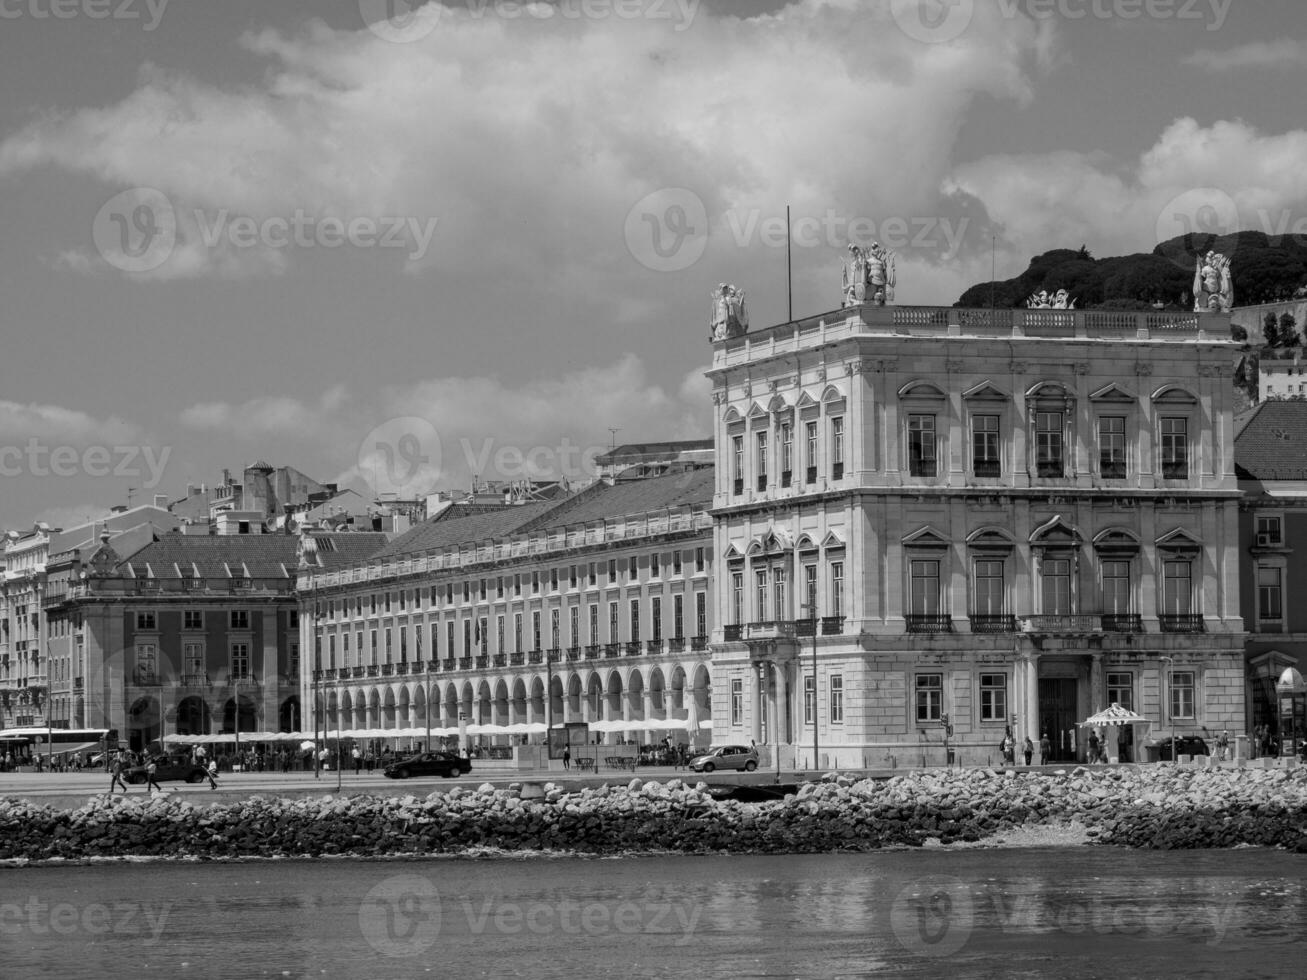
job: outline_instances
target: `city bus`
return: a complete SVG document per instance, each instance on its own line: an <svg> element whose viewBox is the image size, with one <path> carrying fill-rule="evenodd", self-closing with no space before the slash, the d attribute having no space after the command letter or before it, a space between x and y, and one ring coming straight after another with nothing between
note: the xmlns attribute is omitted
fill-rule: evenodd
<svg viewBox="0 0 1307 980"><path fill-rule="evenodd" d="M104 751L107 742L116 742L116 733L106 729L69 729L37 727L21 727L0 730L0 758L6 766L31 764L37 756L61 755L66 757L79 751L90 755Z"/></svg>

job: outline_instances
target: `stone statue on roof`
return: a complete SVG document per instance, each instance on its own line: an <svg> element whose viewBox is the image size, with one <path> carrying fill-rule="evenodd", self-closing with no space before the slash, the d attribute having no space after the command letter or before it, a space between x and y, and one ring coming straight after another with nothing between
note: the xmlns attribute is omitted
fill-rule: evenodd
<svg viewBox="0 0 1307 980"><path fill-rule="evenodd" d="M895 253L883 246L878 242L874 242L867 254L867 286L866 291L868 301L877 306L883 306L894 301L894 292L896 283L895 260Z"/></svg>
<svg viewBox="0 0 1307 980"><path fill-rule="evenodd" d="M748 331L748 315L744 303L744 290L738 290L734 285L722 283L712 292L712 311L710 340L717 341L741 336Z"/></svg>
<svg viewBox="0 0 1307 980"><path fill-rule="evenodd" d="M1198 256L1194 284L1195 312L1211 312L1218 313L1231 311L1233 304L1233 288L1230 259L1222 254L1210 251L1204 256Z"/></svg>

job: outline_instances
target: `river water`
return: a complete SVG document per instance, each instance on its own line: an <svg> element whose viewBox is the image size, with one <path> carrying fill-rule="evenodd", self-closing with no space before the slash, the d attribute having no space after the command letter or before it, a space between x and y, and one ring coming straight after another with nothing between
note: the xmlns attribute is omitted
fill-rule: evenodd
<svg viewBox="0 0 1307 980"><path fill-rule="evenodd" d="M348 978L477 977L569 978L944 977L1299 978L1307 969L1307 857L1270 851L1142 852L1102 848L893 851L859 855L582 858L543 857L380 861L335 860L232 863L121 863L0 869L0 975L6 978L277 977Z"/></svg>

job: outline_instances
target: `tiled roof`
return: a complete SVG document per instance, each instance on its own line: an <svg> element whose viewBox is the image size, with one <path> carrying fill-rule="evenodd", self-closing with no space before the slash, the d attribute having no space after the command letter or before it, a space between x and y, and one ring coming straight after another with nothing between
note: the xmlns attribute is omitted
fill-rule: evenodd
<svg viewBox="0 0 1307 980"><path fill-rule="evenodd" d="M714 487L714 470L709 467L657 477L616 483L611 486L601 483L562 503L524 530L533 530L583 524L602 520L642 514L689 506L703 506L711 503Z"/></svg>
<svg viewBox="0 0 1307 980"><path fill-rule="evenodd" d="M433 519L425 522L400 536L371 557L388 558L437 550L511 535L545 512L558 506L558 502L550 501L503 507L483 508L475 506L454 505Z"/></svg>
<svg viewBox="0 0 1307 980"><path fill-rule="evenodd" d="M364 561L384 548L390 537L383 532L329 532L306 535L305 540L312 543L306 545L305 556L309 563L318 568L328 568Z"/></svg>
<svg viewBox="0 0 1307 980"><path fill-rule="evenodd" d="M252 535L219 535L191 536L170 532L137 552L119 567L130 565L137 576L145 576L147 563L156 578L177 578L175 565L186 571L197 569L200 577L224 578L245 568L251 578L276 578L294 574L297 563L298 537L284 534Z"/></svg>
<svg viewBox="0 0 1307 980"><path fill-rule="evenodd" d="M713 439L667 442L657 442L621 445L596 458L596 465L605 466L645 458L666 458L680 453L710 451L714 448Z"/></svg>
<svg viewBox="0 0 1307 980"><path fill-rule="evenodd" d="M1307 400L1274 400L1263 402L1242 421L1235 438L1236 473L1239 479L1299 481L1307 480Z"/></svg>

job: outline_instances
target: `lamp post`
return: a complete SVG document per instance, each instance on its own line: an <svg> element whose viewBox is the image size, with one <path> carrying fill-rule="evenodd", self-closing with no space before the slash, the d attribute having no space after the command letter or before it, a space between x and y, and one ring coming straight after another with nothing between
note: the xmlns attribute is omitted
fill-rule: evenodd
<svg viewBox="0 0 1307 980"><path fill-rule="evenodd" d="M1162 702L1159 706L1159 712L1166 710L1164 702L1172 696L1173 675L1173 657L1161 657L1161 660L1167 664L1166 673L1166 690ZM1176 742L1175 719L1171 713L1171 732L1172 762L1177 761L1176 750Z"/></svg>
<svg viewBox="0 0 1307 980"><path fill-rule="evenodd" d="M552 759L553 706L552 701L552 667L553 659L551 650L547 649L545 653L546 672L547 678L544 695L545 701L545 716L546 732L545 739L547 760Z"/></svg>
<svg viewBox="0 0 1307 980"><path fill-rule="evenodd" d="M431 716L430 659L424 659L424 701L425 707L424 711L426 732L425 749L428 753L431 749ZM434 651L434 640L433 642L433 653Z"/></svg>
<svg viewBox="0 0 1307 980"><path fill-rule="evenodd" d="M815 773L819 766L818 692L818 682L817 659L818 654L817 633L817 606L815 596L810 596L808 602L803 604L802 610L808 614L808 619L811 625L813 642L812 657L812 718L814 755L813 760L813 769Z"/></svg>

